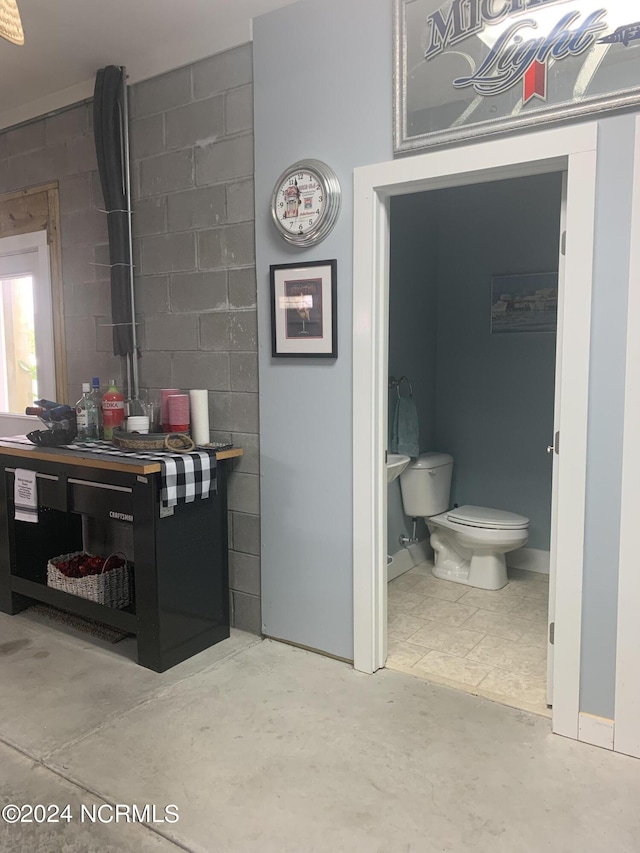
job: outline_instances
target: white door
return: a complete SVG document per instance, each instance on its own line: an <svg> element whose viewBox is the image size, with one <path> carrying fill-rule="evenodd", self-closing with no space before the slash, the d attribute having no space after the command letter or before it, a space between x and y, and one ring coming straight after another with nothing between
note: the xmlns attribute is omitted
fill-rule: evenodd
<svg viewBox="0 0 640 853"><path fill-rule="evenodd" d="M42 397L55 398L55 363L49 254L46 230L26 234L0 238L0 435L22 434L40 425L39 419L25 416L25 408L33 404L34 399Z"/></svg>
<svg viewBox="0 0 640 853"><path fill-rule="evenodd" d="M567 192L567 173L563 172L560 231L560 250L558 271L558 307L556 349L554 416L553 434L547 451L552 455L552 489L551 512L549 600L547 646L548 651L547 662L547 705L553 705L554 646L553 637L555 626L555 604L557 561L557 533L558 511L557 491L560 443L560 408L562 392L561 386L562 364L562 344L566 228Z"/></svg>

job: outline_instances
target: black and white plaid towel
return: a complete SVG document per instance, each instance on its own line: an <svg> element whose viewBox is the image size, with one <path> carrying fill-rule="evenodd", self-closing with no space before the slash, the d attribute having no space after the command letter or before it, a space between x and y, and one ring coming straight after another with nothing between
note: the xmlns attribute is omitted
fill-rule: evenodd
<svg viewBox="0 0 640 853"><path fill-rule="evenodd" d="M79 445L69 445L64 447L83 453L88 452L105 455L122 456L144 460L159 461L161 465L161 503L163 507L171 507L180 502L189 503L194 501L198 496L203 499L217 492L216 466L217 468L216 450L225 449L230 445L223 445L211 450L199 450L186 454L166 452L142 452L116 448L111 442L98 441ZM25 436L16 436L3 440L8 443L20 443L34 447Z"/></svg>
<svg viewBox="0 0 640 853"><path fill-rule="evenodd" d="M200 450L185 454L165 452L141 452L115 448L110 442L98 441L81 445L70 445L69 449L112 455L123 455L139 459L157 461L161 462L161 503L163 507L173 507L179 502L191 503L199 496L204 499L217 491L216 462L215 451Z"/></svg>

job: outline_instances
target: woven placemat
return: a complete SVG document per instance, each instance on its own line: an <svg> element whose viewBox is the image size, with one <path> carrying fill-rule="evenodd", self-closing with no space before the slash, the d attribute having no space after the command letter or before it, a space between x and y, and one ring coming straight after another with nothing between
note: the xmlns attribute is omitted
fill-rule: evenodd
<svg viewBox="0 0 640 853"><path fill-rule="evenodd" d="M34 604L28 610L55 622L61 623L73 629L89 634L98 639L114 644L119 642L131 635L116 628L63 611L45 604Z"/></svg>

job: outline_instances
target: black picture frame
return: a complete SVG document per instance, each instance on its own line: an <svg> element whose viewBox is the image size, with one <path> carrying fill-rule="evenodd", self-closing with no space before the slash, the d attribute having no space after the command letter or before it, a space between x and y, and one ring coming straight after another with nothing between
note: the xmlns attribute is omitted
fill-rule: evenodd
<svg viewBox="0 0 640 853"><path fill-rule="evenodd" d="M273 358L337 358L337 259L270 265L272 352Z"/></svg>

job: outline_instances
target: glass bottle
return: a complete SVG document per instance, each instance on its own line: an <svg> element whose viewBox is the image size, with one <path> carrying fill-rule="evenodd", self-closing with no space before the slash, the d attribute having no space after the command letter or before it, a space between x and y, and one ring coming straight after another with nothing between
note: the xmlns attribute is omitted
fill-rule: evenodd
<svg viewBox="0 0 640 853"><path fill-rule="evenodd" d="M98 377L92 377L92 387L91 396L96 406L98 414L98 438L102 439L104 434L103 429L102 395L100 388L100 381Z"/></svg>
<svg viewBox="0 0 640 853"><path fill-rule="evenodd" d="M82 396L76 405L77 441L94 441L98 439L98 414L96 406L90 392L91 388L89 383L82 383Z"/></svg>
<svg viewBox="0 0 640 853"><path fill-rule="evenodd" d="M124 398L118 389L114 380L110 380L109 388L102 398L103 422L104 436L105 440L111 441L113 437L113 430L121 428L125 417L124 406Z"/></svg>

